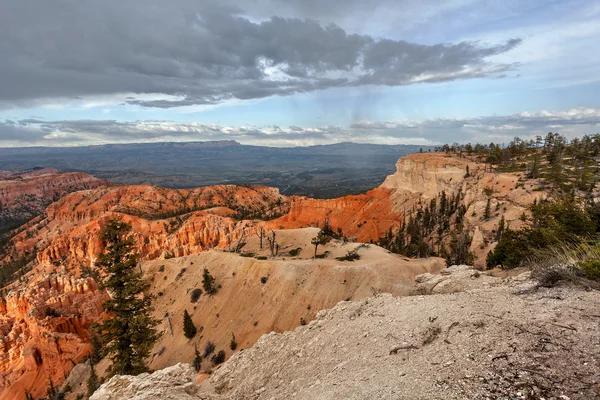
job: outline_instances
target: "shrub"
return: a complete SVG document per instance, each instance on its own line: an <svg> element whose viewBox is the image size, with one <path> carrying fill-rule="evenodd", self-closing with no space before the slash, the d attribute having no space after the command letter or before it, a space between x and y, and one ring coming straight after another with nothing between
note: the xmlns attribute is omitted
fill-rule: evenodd
<svg viewBox="0 0 600 400"><path fill-rule="evenodd" d="M534 271L533 277L538 280L539 284L543 287L553 287L561 281L566 280L570 277L567 269L559 265L549 267L545 268L539 268Z"/></svg>
<svg viewBox="0 0 600 400"><path fill-rule="evenodd" d="M258 260L266 260L269 258L266 256L259 256L255 258Z"/></svg>
<svg viewBox="0 0 600 400"><path fill-rule="evenodd" d="M294 257L299 255L302 250L302 248L295 248L297 249L293 249L289 251L290 256L292 256Z"/></svg>
<svg viewBox="0 0 600 400"><path fill-rule="evenodd" d="M268 276L264 276L260 278L260 280L263 285L267 283L268 279Z"/></svg>
<svg viewBox="0 0 600 400"><path fill-rule="evenodd" d="M166 266L163 265L159 266L158 271L162 273L163 272L165 271L165 267Z"/></svg>
<svg viewBox="0 0 600 400"><path fill-rule="evenodd" d="M215 348L215 344L210 341L208 341L205 346L203 356L205 358L207 357L214 352Z"/></svg>
<svg viewBox="0 0 600 400"><path fill-rule="evenodd" d="M548 242L551 238L542 232L528 228L517 231L512 230L507 228L503 233L496 247L487 256L486 264L488 269L494 268L500 266L505 269L515 268L527 262L531 255L533 250L540 249L546 246Z"/></svg>
<svg viewBox="0 0 600 400"><path fill-rule="evenodd" d="M337 257L336 260L341 261L352 261L359 260L360 258L360 256L356 250L349 250L346 255L342 257Z"/></svg>
<svg viewBox="0 0 600 400"><path fill-rule="evenodd" d="M194 371L199 372L201 368L201 366L203 359L198 350L196 344L194 347L195 349L194 354L194 358L192 362L192 367L196 370Z"/></svg>
<svg viewBox="0 0 600 400"><path fill-rule="evenodd" d="M178 274L175 279L177 281L181 278L186 271L187 270L186 268L182 268Z"/></svg>
<svg viewBox="0 0 600 400"><path fill-rule="evenodd" d="M234 351L237 349L237 342L235 338L235 336L232 332L232 338L230 342L230 348L233 352Z"/></svg>
<svg viewBox="0 0 600 400"><path fill-rule="evenodd" d="M241 253L239 254L241 257L252 258L250 257L255 257L255 253L249 252L245 253Z"/></svg>
<svg viewBox="0 0 600 400"><path fill-rule="evenodd" d="M532 268L532 275L539 281L541 286L550 287L563 280L577 281L578 276L584 275L587 279L596 280L600 279L600 244L597 240L590 242L568 243L558 243L549 248L538 251L527 261Z"/></svg>
<svg viewBox="0 0 600 400"><path fill-rule="evenodd" d="M61 313L58 311L54 309L50 308L46 308L45 312L45 316L53 318L56 318L61 316Z"/></svg>
<svg viewBox="0 0 600 400"><path fill-rule="evenodd" d="M189 339L193 338L196 334L197 333L197 329L190 315L187 311L188 310L184 310L184 314L183 323L184 333L185 337Z"/></svg>
<svg viewBox="0 0 600 400"><path fill-rule="evenodd" d="M195 303L198 301L202 294L202 290L198 288L197 288L191 291L190 298L191 303Z"/></svg>
<svg viewBox="0 0 600 400"><path fill-rule="evenodd" d="M211 362L213 365L214 366L221 364L225 361L225 355L226 355L224 350L220 350L218 353L214 354L211 358Z"/></svg>
<svg viewBox="0 0 600 400"><path fill-rule="evenodd" d="M588 260L577 263L578 268L588 279L593 280L600 280L600 260Z"/></svg>

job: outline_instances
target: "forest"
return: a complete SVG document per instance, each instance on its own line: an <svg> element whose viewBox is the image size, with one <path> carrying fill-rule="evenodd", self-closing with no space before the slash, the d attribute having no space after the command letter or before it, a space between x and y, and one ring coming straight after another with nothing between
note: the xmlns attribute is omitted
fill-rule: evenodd
<svg viewBox="0 0 600 400"><path fill-rule="evenodd" d="M600 134L588 135L570 140L557 133L548 133L545 137L539 136L529 140L515 138L508 145L490 144L446 144L435 149L450 155L468 158L485 164L486 170L492 172L523 172L527 180L535 180L537 186L535 190L544 191L547 195L545 199L533 203L530 208L531 217L523 215L522 220L527 222L527 227L513 231L502 216L495 232L495 239L499 243L487 256L486 268L500 267L506 269L539 262L546 258L555 258L559 255L562 260L571 260L589 278L600 279L600 241L600 205L597 188L600 169ZM464 193L447 194L443 191L426 205L420 205L407 214L396 231L390 230L379 242L390 251L410 257L440 256L446 259L448 265L473 263L474 255L468 251L472 240L463 224L463 218L468 207L464 202ZM492 212L489 200L484 212L488 215Z"/></svg>

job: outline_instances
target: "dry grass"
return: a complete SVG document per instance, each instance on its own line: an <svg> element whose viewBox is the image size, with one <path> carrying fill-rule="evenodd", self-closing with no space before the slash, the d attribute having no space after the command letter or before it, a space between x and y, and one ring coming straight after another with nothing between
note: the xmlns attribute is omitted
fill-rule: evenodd
<svg viewBox="0 0 600 400"><path fill-rule="evenodd" d="M527 262L532 271L532 277L538 280L541 286L546 287L552 287L562 281L581 282L586 277L590 279L599 279L589 269L588 265L593 265L600 261L600 246L598 242L593 243L587 242L581 242L579 243L564 243L536 252Z"/></svg>

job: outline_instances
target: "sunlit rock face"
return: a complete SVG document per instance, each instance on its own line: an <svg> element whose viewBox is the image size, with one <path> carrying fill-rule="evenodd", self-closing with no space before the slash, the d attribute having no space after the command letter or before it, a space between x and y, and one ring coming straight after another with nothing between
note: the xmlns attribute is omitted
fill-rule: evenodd
<svg viewBox="0 0 600 400"><path fill-rule="evenodd" d="M21 284L0 301L0 346L3 350L0 354L0 399L22 399L26 389L35 397L43 395L50 378L55 382L62 382L76 363L80 361L89 351L90 326L101 319L102 311L101 305L107 298L106 292L98 289L95 281L91 278L75 278L63 272L44 277L42 273L30 278L30 282Z"/></svg>

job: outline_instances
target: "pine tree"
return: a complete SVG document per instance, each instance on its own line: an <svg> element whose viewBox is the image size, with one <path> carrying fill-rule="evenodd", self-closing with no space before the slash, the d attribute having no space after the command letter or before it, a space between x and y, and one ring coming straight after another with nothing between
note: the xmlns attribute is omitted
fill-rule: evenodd
<svg viewBox="0 0 600 400"><path fill-rule="evenodd" d="M99 335L94 332L92 336L90 344L91 344L91 351L88 357L91 366L98 364L102 357L102 345Z"/></svg>
<svg viewBox="0 0 600 400"><path fill-rule="evenodd" d="M500 238L502 235L505 229L505 219L503 214L500 220L496 234L496 240L500 240Z"/></svg>
<svg viewBox="0 0 600 400"><path fill-rule="evenodd" d="M91 369L90 371L90 375L87 381L87 396L90 397L97 390L100 385L98 376L95 370L95 369L94 365L90 365Z"/></svg>
<svg viewBox="0 0 600 400"><path fill-rule="evenodd" d="M105 225L100 233L100 239L104 242L105 252L99 255L96 266L103 269L106 275L103 285L110 293L111 298L102 305L108 316L99 327L104 342L108 344L105 350L113 364L108 371L109 376L116 374L125 375L134 375L148 371L145 360L149 355L153 345L160 338L154 327L159 323L151 315L153 297L146 293L150 286L137 267L137 256L134 252L134 238L127 233L132 229L130 225L118 219L111 219Z"/></svg>
<svg viewBox="0 0 600 400"><path fill-rule="evenodd" d="M491 201L489 197L487 200L487 201L484 213L484 219L487 220L491 217Z"/></svg>
<svg viewBox="0 0 600 400"><path fill-rule="evenodd" d="M314 259L315 257L316 259L317 255L318 246L328 244L332 237L323 230L321 230L317 235L317 236L311 239L311 244L315 246Z"/></svg>
<svg viewBox="0 0 600 400"><path fill-rule="evenodd" d="M235 336L232 332L232 338L230 344L230 348L233 352L234 351L237 349L237 342L235 338Z"/></svg>
<svg viewBox="0 0 600 400"><path fill-rule="evenodd" d="M184 310L183 326L184 332L185 337L189 339L193 338L196 334L197 333L197 329L190 315L187 311L188 310Z"/></svg>
<svg viewBox="0 0 600 400"><path fill-rule="evenodd" d="M205 268L203 272L203 287L205 292L209 295L213 295L217 292L217 288L215 286L215 280L214 278L206 268Z"/></svg>

